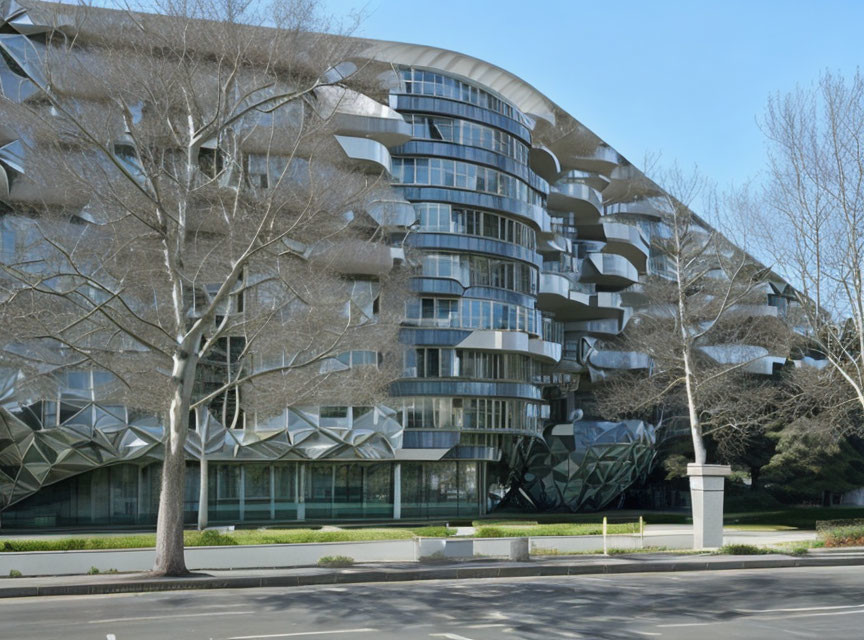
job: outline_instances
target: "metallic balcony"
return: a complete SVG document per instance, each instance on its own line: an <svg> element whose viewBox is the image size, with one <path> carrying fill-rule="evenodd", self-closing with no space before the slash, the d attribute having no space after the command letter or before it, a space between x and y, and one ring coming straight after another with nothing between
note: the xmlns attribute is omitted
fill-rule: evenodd
<svg viewBox="0 0 864 640"><path fill-rule="evenodd" d="M469 335L456 345L458 348L489 351L502 351L536 356L550 363L558 362L561 358L562 346L558 343L546 341L539 338L531 338L527 333L512 331L482 330L474 330Z"/></svg>
<svg viewBox="0 0 864 640"><path fill-rule="evenodd" d="M587 259L583 261L580 282L593 283L604 287L621 288L626 287L638 281L638 269L625 258L619 255L602 253L589 253Z"/></svg>
<svg viewBox="0 0 864 640"><path fill-rule="evenodd" d="M649 253L648 243L641 230L635 226L622 223L610 222L604 222L599 224L580 226L578 230L578 235L580 239L597 241L606 243L603 249L603 253L616 254L624 257L635 266L640 273L645 273L647 268L647 260Z"/></svg>
<svg viewBox="0 0 864 640"><path fill-rule="evenodd" d="M365 168L371 171L378 171L382 169L390 173L392 168L392 161L388 148L381 143L371 139L339 135L335 137L340 146L348 157L357 161Z"/></svg>
<svg viewBox="0 0 864 640"><path fill-rule="evenodd" d="M566 323L565 328L565 333L577 332L591 335L610 336L615 336L619 334L622 329L619 319L615 318L600 318L602 319L570 322Z"/></svg>
<svg viewBox="0 0 864 640"><path fill-rule="evenodd" d="M601 192L610 185L610 179L604 175L596 172L573 169L558 175L556 180L550 181L556 185L562 185L572 183L578 183L585 184Z"/></svg>
<svg viewBox="0 0 864 640"><path fill-rule="evenodd" d="M643 198L628 202L621 202L606 204L602 215L607 216L614 215L619 216L644 218L657 221L661 220L665 216L669 210L669 205L665 198Z"/></svg>
<svg viewBox="0 0 864 640"><path fill-rule="evenodd" d="M619 165L622 159L615 150L603 144L597 145L593 141L594 149L590 148L592 143L586 139L573 140L571 135L563 140L551 146L559 159L563 170L577 169L599 173L609 176Z"/></svg>
<svg viewBox="0 0 864 640"><path fill-rule="evenodd" d="M394 192L394 199L377 199L368 204L365 209L368 215L380 225L385 228L402 227L411 227L417 220L417 212L411 203L403 199L397 199Z"/></svg>
<svg viewBox="0 0 864 640"><path fill-rule="evenodd" d="M550 189L547 204L549 209L565 212L572 213L576 224L584 223L585 224L596 223L603 213L603 198L598 190L580 182L558 181Z"/></svg>
<svg viewBox="0 0 864 640"><path fill-rule="evenodd" d="M592 367L605 370L627 370L650 369L652 364L651 359L647 354L634 351L607 350L595 348L591 350L586 359L588 364Z"/></svg>
<svg viewBox="0 0 864 640"><path fill-rule="evenodd" d="M753 345L725 344L696 347L696 348L719 364L734 365L743 365L742 370L759 375L772 375L791 363L787 358L773 355L764 347Z"/></svg>
<svg viewBox="0 0 864 640"><path fill-rule="evenodd" d="M530 149L529 161L529 165L533 171L542 177L546 180L551 182L561 171L561 165L556 155L547 146L536 144Z"/></svg>
<svg viewBox="0 0 864 640"><path fill-rule="evenodd" d="M574 283L566 276L560 273L542 272L540 280L540 286L537 298L537 306L543 310L553 312L558 320L565 321L578 318L583 313L591 309L591 294L574 289Z"/></svg>

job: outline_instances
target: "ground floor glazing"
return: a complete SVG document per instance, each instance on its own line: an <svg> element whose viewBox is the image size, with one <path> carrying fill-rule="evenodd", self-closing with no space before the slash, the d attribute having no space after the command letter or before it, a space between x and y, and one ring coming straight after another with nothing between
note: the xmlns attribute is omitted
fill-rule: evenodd
<svg viewBox="0 0 864 640"><path fill-rule="evenodd" d="M485 510L486 492L484 488L485 463L456 460L429 462L344 462L208 463L208 516L211 525L262 524L280 522L348 520L428 519L477 516ZM159 496L160 464L143 465L123 464L97 469L45 487L36 494L0 513L0 526L4 529L41 529L94 526L104 527L149 526L155 524ZM199 465L190 463L187 468L185 495L185 519L188 525L197 523L200 474Z"/></svg>

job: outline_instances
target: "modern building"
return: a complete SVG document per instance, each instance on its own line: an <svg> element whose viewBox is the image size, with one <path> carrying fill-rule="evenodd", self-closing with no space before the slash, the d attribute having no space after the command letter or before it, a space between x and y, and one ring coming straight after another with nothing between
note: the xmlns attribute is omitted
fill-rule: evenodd
<svg viewBox="0 0 864 640"><path fill-rule="evenodd" d="M592 413L591 388L615 370L648 368L644 356L603 349L603 338L618 335L643 299L638 282L663 262L651 253L651 235L662 232L664 193L609 145L527 82L487 62L430 46L364 40L355 60L380 80L377 93L336 101L338 146L360 171L385 171L392 182L391 196L367 212L418 257L412 271L415 296L406 306L400 340L406 345L403 376L392 385L390 401L375 407L287 407L280 419L263 424L249 418L236 429L218 425L204 440L190 433L188 448L190 470L204 449L210 465L209 522L231 524L334 520L441 519L482 515L496 508L508 492L521 504L543 509L595 509L605 507L651 468L656 426L639 421L608 423ZM0 527L149 526L155 518L163 424L99 400L106 373L87 369L63 374L57 396L37 398L17 392L18 371L0 366ZM30 79L44 34L57 26L11 0L2 4L0 84L7 99L28 101L39 93ZM17 207L27 196L28 160L18 140L0 139L1 258L10 260L27 229ZM191 522L197 509L198 473L187 473L187 512ZM777 308L785 292L766 292L765 306ZM376 357L357 350L341 358L373 362Z"/></svg>

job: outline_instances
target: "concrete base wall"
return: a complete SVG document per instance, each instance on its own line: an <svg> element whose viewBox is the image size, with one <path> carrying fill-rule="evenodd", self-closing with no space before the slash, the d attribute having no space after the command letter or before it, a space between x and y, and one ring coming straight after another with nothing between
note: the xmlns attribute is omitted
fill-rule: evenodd
<svg viewBox="0 0 864 640"><path fill-rule="evenodd" d="M321 557L339 555L351 557L358 562L410 562L416 559L415 540L392 540L388 541L348 542L275 545L192 547L186 549L186 563L189 570L271 568L315 565ZM155 561L155 551L151 549L129 549L125 550L113 550L53 552L0 552L0 576L8 576L10 570L15 569L28 576L85 574L94 566L102 572L112 569L122 572L150 571Z"/></svg>
<svg viewBox="0 0 864 640"><path fill-rule="evenodd" d="M242 546L192 547L186 549L186 563L189 570L277 568L315 565L321 557L338 555L351 557L357 562L412 562L430 556L454 559L478 557L509 558L513 538L490 538L482 539L460 538L421 538L413 540L401 540ZM113 569L122 572L140 572L152 569L156 553L151 549L129 549L123 550L28 552L0 552L0 577L6 577L13 568L26 576L86 574L93 566L103 572ZM530 539L531 553L556 552L603 552L603 536L563 536L559 537L535 537ZM664 534L644 537L644 546L677 549L692 548L692 534ZM607 538L608 549L640 549L643 545L640 535L612 535Z"/></svg>

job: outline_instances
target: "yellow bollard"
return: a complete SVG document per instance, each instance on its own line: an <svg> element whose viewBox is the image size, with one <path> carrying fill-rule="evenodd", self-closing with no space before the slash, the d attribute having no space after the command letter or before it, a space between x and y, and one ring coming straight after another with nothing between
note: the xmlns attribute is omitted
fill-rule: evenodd
<svg viewBox="0 0 864 640"><path fill-rule="evenodd" d="M603 541L603 554L608 556L607 539L607 518L608 517L604 516L602 525Z"/></svg>

